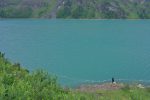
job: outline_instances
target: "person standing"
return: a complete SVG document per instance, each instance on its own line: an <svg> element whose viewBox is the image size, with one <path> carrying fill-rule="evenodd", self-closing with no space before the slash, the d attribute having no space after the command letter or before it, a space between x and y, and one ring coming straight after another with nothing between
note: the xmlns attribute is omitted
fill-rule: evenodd
<svg viewBox="0 0 150 100"><path fill-rule="evenodd" d="M112 76L112 83L115 83L115 80Z"/></svg>

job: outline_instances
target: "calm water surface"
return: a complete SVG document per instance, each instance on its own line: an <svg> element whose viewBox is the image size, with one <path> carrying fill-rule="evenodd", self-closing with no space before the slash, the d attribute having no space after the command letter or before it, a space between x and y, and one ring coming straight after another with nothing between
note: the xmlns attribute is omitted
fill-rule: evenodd
<svg viewBox="0 0 150 100"><path fill-rule="evenodd" d="M101 81L109 79L112 77L119 79L140 80L150 80L150 20L49 20L21 19L15 19L11 20L0 20L0 51L4 52L9 59L14 62L19 62L26 68L32 70L41 68L48 71L50 73L55 73L59 77L61 82L68 85L77 84L81 82L90 81Z"/></svg>

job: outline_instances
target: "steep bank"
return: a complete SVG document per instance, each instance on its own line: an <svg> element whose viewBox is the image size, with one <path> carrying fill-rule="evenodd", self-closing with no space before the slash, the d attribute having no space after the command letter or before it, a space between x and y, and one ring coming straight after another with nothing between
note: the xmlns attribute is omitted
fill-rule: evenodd
<svg viewBox="0 0 150 100"><path fill-rule="evenodd" d="M127 19L138 19L140 18L145 19L149 19L150 17L150 0L0 0L0 18L73 18L78 19L82 18L91 19L116 19L120 18Z"/></svg>

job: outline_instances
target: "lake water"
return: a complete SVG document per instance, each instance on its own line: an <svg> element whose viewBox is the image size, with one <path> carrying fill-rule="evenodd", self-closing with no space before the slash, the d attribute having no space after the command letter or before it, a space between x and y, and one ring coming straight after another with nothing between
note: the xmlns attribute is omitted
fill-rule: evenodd
<svg viewBox="0 0 150 100"><path fill-rule="evenodd" d="M150 80L150 20L49 20L39 19L41 20L33 19L17 19L9 20L2 19L4 20L0 20L0 51L5 52L7 58L14 62L19 62L26 68L30 70L43 69L49 72L57 75L62 84L69 85L77 84L85 82L95 82L107 80L111 80L112 76L118 79L129 80L141 80L141 79L146 81Z"/></svg>

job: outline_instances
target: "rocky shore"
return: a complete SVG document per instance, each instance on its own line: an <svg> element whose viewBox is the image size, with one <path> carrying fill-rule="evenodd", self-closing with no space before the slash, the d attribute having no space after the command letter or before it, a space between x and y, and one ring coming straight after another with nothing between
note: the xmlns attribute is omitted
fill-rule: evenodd
<svg viewBox="0 0 150 100"><path fill-rule="evenodd" d="M86 85L81 85L75 89L77 90L75 91L84 92L92 92L101 91L105 90L103 91L107 90L105 91L109 90L108 91L118 90L126 88L131 88L129 87L133 88L134 87L142 89L146 87L145 86L141 84L133 84L135 85L132 84L128 85L130 84L118 83L105 83L103 84Z"/></svg>

